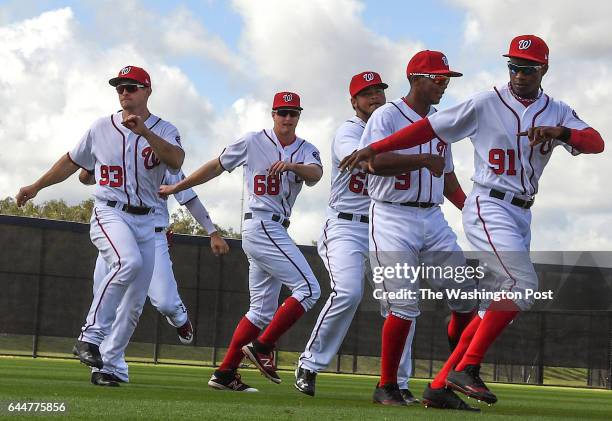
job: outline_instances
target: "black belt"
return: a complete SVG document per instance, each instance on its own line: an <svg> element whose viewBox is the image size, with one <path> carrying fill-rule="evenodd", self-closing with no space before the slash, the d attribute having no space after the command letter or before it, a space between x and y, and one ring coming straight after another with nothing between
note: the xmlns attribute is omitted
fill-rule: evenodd
<svg viewBox="0 0 612 421"><path fill-rule="evenodd" d="M163 227L155 227L155 232L158 233L164 231L165 228Z"/></svg>
<svg viewBox="0 0 612 421"><path fill-rule="evenodd" d="M271 216L271 220L277 222L281 221L282 217L278 214L274 214ZM281 225L286 228L290 227L290 223L289 219L284 219ZM253 219L253 214L250 212L244 214L244 220Z"/></svg>
<svg viewBox="0 0 612 421"><path fill-rule="evenodd" d="M533 204L535 200L526 200L515 197L514 196L510 202L511 204L524 209L529 209ZM505 199L505 192L494 189L491 189L489 195L491 197L503 200Z"/></svg>
<svg viewBox="0 0 612 421"><path fill-rule="evenodd" d="M436 206L436 204L435 203L427 202L394 202L384 201L384 203L391 204L398 204L402 206L414 207L421 208L430 208Z"/></svg>
<svg viewBox="0 0 612 421"><path fill-rule="evenodd" d="M337 216L338 218L348 220L353 220L354 215L350 213L340 212ZM364 223L369 223L369 217L362 214L358 220L358 221Z"/></svg>
<svg viewBox="0 0 612 421"><path fill-rule="evenodd" d="M146 215L150 213L151 209L152 208L146 207L141 207L124 204L118 209L131 214L140 215ZM116 208L116 207L118 203L117 201L107 201L106 204L110 207Z"/></svg>

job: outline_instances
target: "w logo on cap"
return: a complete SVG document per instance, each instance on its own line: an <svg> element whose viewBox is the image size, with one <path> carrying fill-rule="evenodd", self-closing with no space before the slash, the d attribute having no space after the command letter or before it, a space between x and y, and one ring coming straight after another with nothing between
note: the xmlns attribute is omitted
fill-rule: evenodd
<svg viewBox="0 0 612 421"><path fill-rule="evenodd" d="M372 81L374 78L374 74L372 73L367 73L363 74L363 79L368 82Z"/></svg>
<svg viewBox="0 0 612 421"><path fill-rule="evenodd" d="M521 50L526 50L531 46L532 42L530 39L523 39L518 41L518 49Z"/></svg>
<svg viewBox="0 0 612 421"><path fill-rule="evenodd" d="M127 66L120 70L120 75L125 75L129 73L130 73L131 69L131 66Z"/></svg>
<svg viewBox="0 0 612 421"><path fill-rule="evenodd" d="M284 95L283 96L283 100L288 103L293 101L293 95L291 94L286 94Z"/></svg>
<svg viewBox="0 0 612 421"><path fill-rule="evenodd" d="M445 55L442 55L441 57L444 64L444 65L448 67L449 66L448 61Z"/></svg>

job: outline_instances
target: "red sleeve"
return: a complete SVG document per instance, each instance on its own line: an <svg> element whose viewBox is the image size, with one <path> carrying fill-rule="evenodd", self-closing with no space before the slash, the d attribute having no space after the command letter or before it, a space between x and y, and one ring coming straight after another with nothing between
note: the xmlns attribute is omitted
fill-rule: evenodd
<svg viewBox="0 0 612 421"><path fill-rule="evenodd" d="M436 135L428 119L426 118L414 123L392 134L381 140L370 145L371 149L378 153L387 152L395 150L406 149L425 143L436 137Z"/></svg>
<svg viewBox="0 0 612 421"><path fill-rule="evenodd" d="M594 154L603 152L604 148L604 142L600 134L594 129L590 127L582 130L570 129L570 138L567 143L581 153L589 153Z"/></svg>
<svg viewBox="0 0 612 421"><path fill-rule="evenodd" d="M463 209L466 198L466 195L462 189L460 185L454 192L447 196L446 196L448 200L452 202L459 210Z"/></svg>

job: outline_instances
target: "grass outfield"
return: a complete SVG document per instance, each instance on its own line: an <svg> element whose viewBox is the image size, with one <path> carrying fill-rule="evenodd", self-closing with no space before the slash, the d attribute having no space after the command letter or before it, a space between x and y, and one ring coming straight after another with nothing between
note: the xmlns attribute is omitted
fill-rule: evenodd
<svg viewBox="0 0 612 421"><path fill-rule="evenodd" d="M261 393L234 393L211 390L206 384L212 372L211 368L141 364L131 363L130 368L131 383L117 388L102 388L89 384L89 371L75 360L36 359L17 357L0 357L0 417L7 414L8 402L65 402L68 409L65 418L78 419L110 418L115 419L147 418L152 419L266 419L283 420L292 418L296 420L379 419L397 419L409 417L435 420L487 418L496 419L594 419L609 420L612 416L612 391L536 386L493 384L492 388L501 401L492 407L481 404L482 414L427 409L422 406L403 408L382 407L371 403L371 396L376 378L367 376L320 374L317 379L317 398L310 398L293 389L293 373L282 371L283 384L274 385L254 370L242 370L243 378L249 385L259 388ZM422 380L412 380L411 389L419 397L427 383Z"/></svg>

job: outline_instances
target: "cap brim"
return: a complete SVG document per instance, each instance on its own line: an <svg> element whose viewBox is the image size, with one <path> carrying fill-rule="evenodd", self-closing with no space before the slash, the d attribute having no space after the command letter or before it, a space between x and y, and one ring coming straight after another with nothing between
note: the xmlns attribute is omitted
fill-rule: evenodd
<svg viewBox="0 0 612 421"><path fill-rule="evenodd" d="M122 83L131 83L143 85L142 83L134 79L121 77L116 77L111 79L110 78L109 83L110 85L115 87Z"/></svg>
<svg viewBox="0 0 612 421"><path fill-rule="evenodd" d="M463 76L463 74L459 72L448 70L442 70L438 71L432 71L427 73L432 74L447 76L450 77L459 77Z"/></svg>
<svg viewBox="0 0 612 421"><path fill-rule="evenodd" d="M281 106L283 107L278 107L271 109L274 111L285 109L290 110L297 110L301 111L304 109L301 107L295 107Z"/></svg>
<svg viewBox="0 0 612 421"><path fill-rule="evenodd" d="M507 54L503 54L504 57L513 58L517 58L531 61L536 63L543 64L549 64L545 61L539 60L533 57L533 56L517 54L511 54L513 55Z"/></svg>
<svg viewBox="0 0 612 421"><path fill-rule="evenodd" d="M360 93L361 92L368 88L375 86L381 87L383 89L387 89L388 87L388 85L386 83L383 82L379 83L368 85L362 88L350 96L354 97Z"/></svg>

